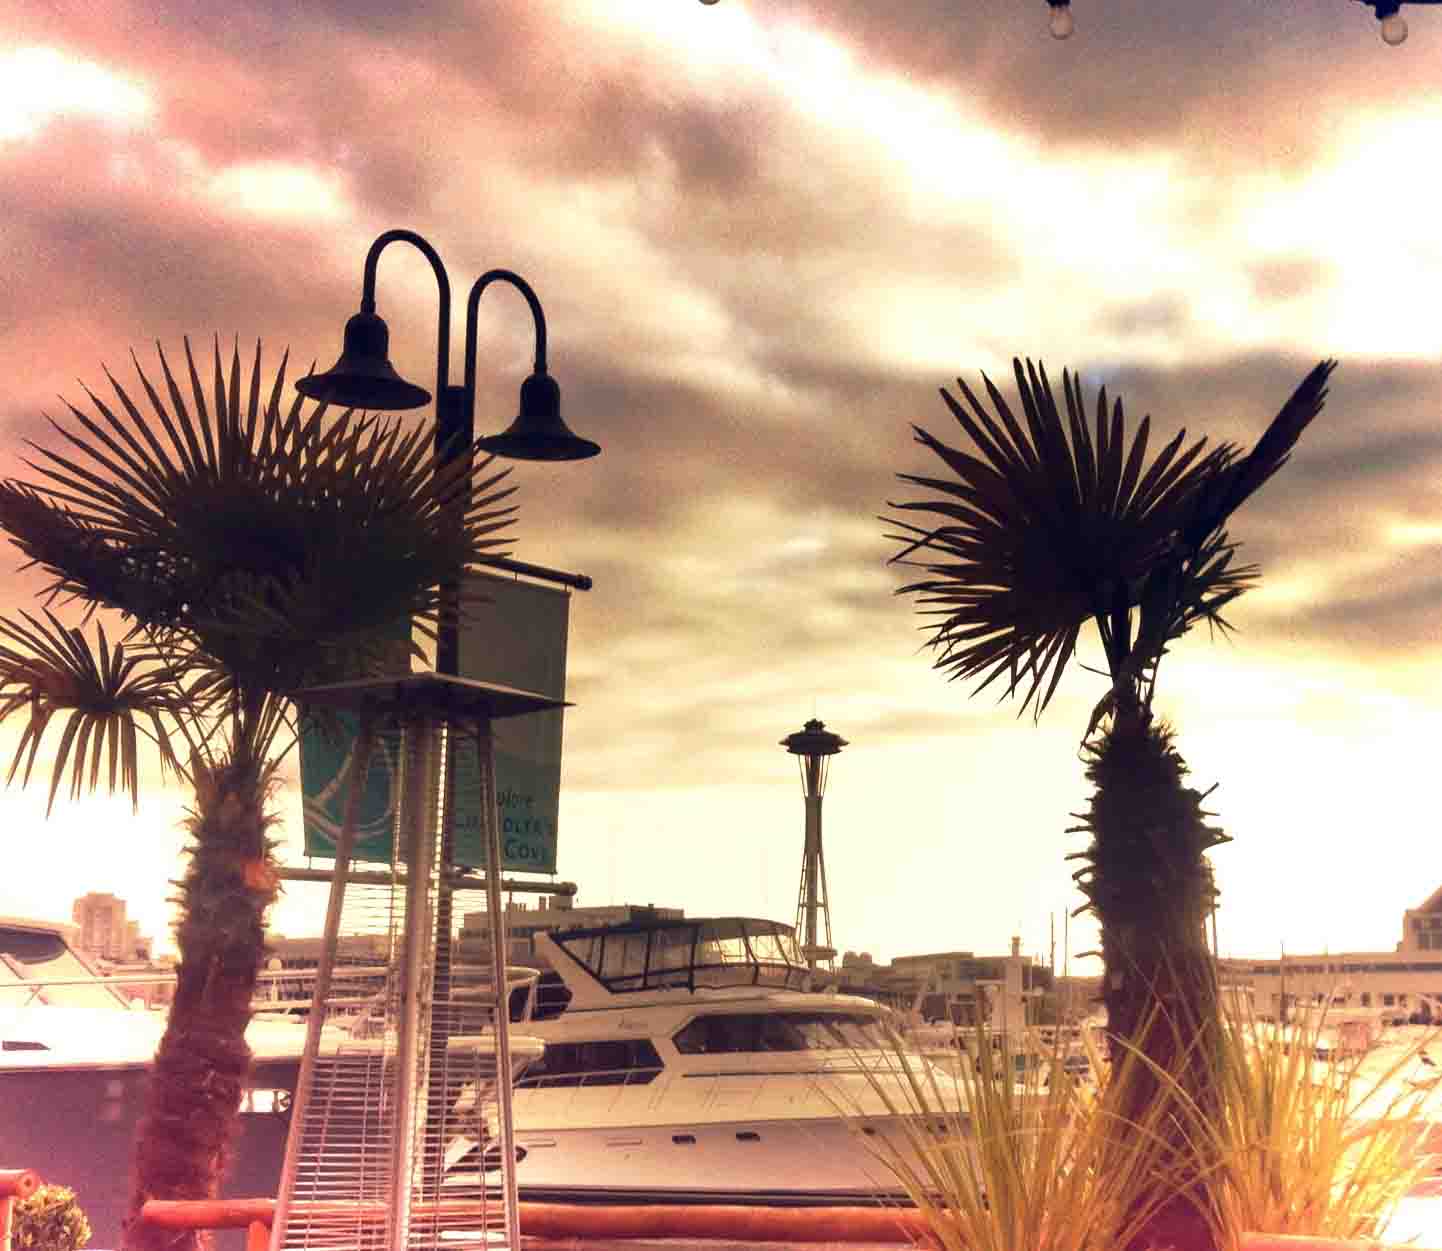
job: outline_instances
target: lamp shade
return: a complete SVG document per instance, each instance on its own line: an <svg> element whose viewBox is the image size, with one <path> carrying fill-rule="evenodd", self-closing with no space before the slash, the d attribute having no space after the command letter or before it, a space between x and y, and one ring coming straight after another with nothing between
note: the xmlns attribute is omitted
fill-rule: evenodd
<svg viewBox="0 0 1442 1251"><path fill-rule="evenodd" d="M560 417L560 390L558 384L545 372L537 369L522 385L520 393L520 413L509 428L500 434L480 439L477 444L482 450L499 456L517 459L551 461L577 460L597 455L601 450L598 444L574 434Z"/></svg>
<svg viewBox="0 0 1442 1251"><path fill-rule="evenodd" d="M325 373L308 375L296 381L296 389L307 398L348 407L387 411L416 408L428 403L431 397L428 391L407 381L395 371L388 358L388 326L377 314L362 311L351 317L345 327L342 353L334 365Z"/></svg>

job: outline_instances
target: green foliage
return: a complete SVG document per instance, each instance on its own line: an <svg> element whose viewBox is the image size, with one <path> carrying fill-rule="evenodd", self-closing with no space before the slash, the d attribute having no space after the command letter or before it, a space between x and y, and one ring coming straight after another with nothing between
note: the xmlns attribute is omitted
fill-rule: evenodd
<svg viewBox="0 0 1442 1251"><path fill-rule="evenodd" d="M977 1026L953 1073L946 1073L919 1057L902 1037L893 1033L879 1063L871 1065L872 1086L896 1121L892 1132L871 1134L860 1140L923 1213L935 1243L946 1251L1117 1251L1141 1237L1185 1179L1175 1171L1164 1111L1157 1104L1128 1119L1118 1114L1119 1097L1148 1066L1144 1058L1128 1052L1112 1067L1093 1051L1091 1065L1111 1071L1100 1089L1073 1077L1063 1065L1064 1043L1042 1044L1028 1037L994 1049L984 1026ZM859 1127L863 1119L841 1104L841 1110Z"/></svg>
<svg viewBox="0 0 1442 1251"><path fill-rule="evenodd" d="M898 590L916 597L938 668L984 689L999 679L1038 718L1054 694L1088 620L1095 624L1111 680L1082 737L1095 796L1082 828L1094 835L1076 879L1101 923L1107 1007L1114 1037L1132 1059L1130 1079L1107 1087L1114 1118L1134 1128L1154 1118L1155 1150L1133 1170L1139 1186L1160 1185L1159 1160L1170 1173L1172 1195L1133 1191L1128 1212L1154 1205L1147 1228L1204 1240L1215 1147L1204 1128L1218 1105L1215 975L1205 949L1203 925L1213 886L1205 850L1225 838L1206 823L1201 795L1181 784L1185 770L1165 728L1152 724L1157 667L1170 644L1200 620L1225 630L1224 609L1256 580L1256 569L1233 564L1236 548L1225 527L1232 513L1285 463L1302 433L1321 410L1334 361L1323 360L1309 372L1251 450L1177 435L1148 462L1149 417L1129 435L1120 400L1110 406L1103 387L1091 421L1079 378L1063 371L1064 416L1043 366L1012 361L1023 419L983 374L992 411L958 378L964 403L941 393L972 449L954 448L915 426L916 439L944 462L949 478L899 475L928 494L890 507L924 515L925 525L891 518L901 550L892 560L921 569L923 576Z"/></svg>
<svg viewBox="0 0 1442 1251"><path fill-rule="evenodd" d="M209 395L186 341L186 389L159 351L159 386L137 364L140 403L108 373L113 401L88 392L94 414L70 405L70 423L52 422L61 451L32 444L33 481L0 481L0 530L48 580L48 596L117 615L129 633L113 646L98 625L95 643L49 614L0 622L0 717L28 716L11 772L29 773L47 732L63 723L51 785L52 800L68 765L73 793L104 778L137 798L140 739L149 738L162 764L187 774L194 755L216 759L210 745L217 732L244 758L284 754L280 735L292 723L286 695L304 686L395 670L396 623L410 621L431 638L445 606L440 586L497 549L513 511L502 478L464 455L437 466L427 424L392 421L281 399L287 372L284 358L262 401L262 354L259 343L247 378L236 349L227 368L216 342Z"/></svg>
<svg viewBox="0 0 1442 1251"><path fill-rule="evenodd" d="M42 1184L29 1197L15 1201L12 1230L12 1245L15 1251L79 1251L89 1243L92 1232L88 1219L79 1205L72 1189L60 1185Z"/></svg>
<svg viewBox="0 0 1442 1251"><path fill-rule="evenodd" d="M70 798L76 799L85 787L95 790L104 760L111 793L119 787L138 796L139 735L149 737L164 768L177 764L167 725L181 711L171 674L143 662L144 653L122 643L110 644L102 624L96 624L96 646L93 652L81 630L66 627L47 609L43 620L22 611L19 620L0 619L0 720L23 710L30 714L6 779L8 785L23 764L22 784L28 785L38 751L56 711L66 712L66 727L56 752L46 812L52 808L68 763L71 767Z"/></svg>
<svg viewBox="0 0 1442 1251"><path fill-rule="evenodd" d="M995 415L958 379L966 408L943 389L942 398L978 454L952 447L915 426L916 440L942 460L952 478L898 475L931 493L928 498L889 506L940 518L927 526L890 518L901 532L890 536L904 545L894 561L920 568L928 575L897 592L916 595L940 669L985 687L1002 677L1038 716L1052 697L1088 618L1096 622L1115 688L1148 687L1165 646L1200 619L1225 628L1221 610L1253 583L1256 569L1232 565L1235 546L1224 529L1228 516L1284 463L1300 434L1321 409L1333 361L1314 367L1249 454L1227 442L1207 451L1202 437L1183 450L1183 430L1147 462L1151 418L1144 418L1129 439L1120 399L1109 410L1105 387L1098 392L1094 426L1089 425L1080 379L1063 371L1064 418L1043 366L1013 361L1025 428L986 375L982 375Z"/></svg>
<svg viewBox="0 0 1442 1251"><path fill-rule="evenodd" d="M1382 1235L1401 1198L1423 1178L1433 1162L1421 1150L1431 1114L1426 1105L1437 1079L1418 1084L1413 1079L1422 1052L1437 1036L1423 1033L1406 1043L1365 1055L1346 1055L1318 1046L1330 1022L1322 1011L1289 1028L1253 1020L1249 1013L1226 1013L1223 1031L1223 1116L1209 1123L1224 1161L1224 1184L1216 1188L1221 1223L1231 1231L1369 1240Z"/></svg>
<svg viewBox="0 0 1442 1251"><path fill-rule="evenodd" d="M1089 809L1068 832L1090 834L1089 847L1067 858L1084 862L1072 877L1102 926L1141 925L1154 934L1160 923L1159 910L1180 921L1176 928L1194 929L1198 940L1215 898L1206 853L1231 839L1206 821L1210 814L1202 806L1207 795L1183 784L1188 771L1167 725L1150 720L1111 720L1102 732L1082 747L1087 779L1094 786Z"/></svg>
<svg viewBox="0 0 1442 1251"><path fill-rule="evenodd" d="M411 624L432 639L451 602L441 588L496 552L513 511L500 474L465 453L438 465L428 422L404 423L283 400L286 362L263 388L260 344L247 377L235 348L227 364L216 341L210 385L204 384L187 340L181 382L160 350L158 381L136 364L139 385L128 391L107 373L113 399L87 392L93 413L71 406L52 447L31 444L30 481L0 481L0 531L45 578L49 600L76 603L95 638L48 612L0 621L0 717L24 720L10 775L29 779L35 760L54 744L51 801L68 769L73 794L106 780L138 801L140 753L147 744L194 788L189 868L178 886L178 981L137 1145L132 1212L147 1198L215 1194L251 1054L244 1039L268 907L278 891L268 804L278 764L296 740L295 691L307 686L398 671L398 628ZM132 1223L127 1243L159 1245L159 1233Z"/></svg>
<svg viewBox="0 0 1442 1251"><path fill-rule="evenodd" d="M1422 1153L1436 1081L1409 1080L1433 1033L1361 1056L1318 1055L1325 1015L1286 1029L1229 1012L1222 1033L1222 1101L1216 1112L1200 1109L1180 1082L1136 1049L1120 1044L1115 1063L1090 1049L1097 1085L1075 1082L1062 1068L1059 1042L1048 1049L1028 1039L1018 1049L1042 1060L1015 1082L1012 1049L993 1050L980 1029L970 1047L976 1059L945 1075L920 1059L902 1037L893 1034L875 1088L889 1092L888 1109L908 1120L901 1134L869 1136L862 1140L918 1206L937 1244L949 1251L1108 1251L1130 1245L1166 1245L1166 1212L1178 1195L1196 1195L1216 1247L1238 1246L1243 1232L1368 1240L1383 1236L1398 1202L1427 1172L1434 1160ZM1165 1092L1137 1110L1136 1084ZM1197 1160L1206 1160L1206 1186L1197 1188Z"/></svg>

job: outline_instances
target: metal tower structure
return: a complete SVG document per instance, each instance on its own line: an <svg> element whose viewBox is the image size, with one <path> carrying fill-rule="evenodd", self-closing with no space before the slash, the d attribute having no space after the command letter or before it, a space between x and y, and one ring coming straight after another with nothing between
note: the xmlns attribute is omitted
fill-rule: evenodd
<svg viewBox="0 0 1442 1251"><path fill-rule="evenodd" d="M833 945L822 839L822 802L831 758L848 743L838 735L826 730L822 721L812 718L802 729L781 740L781 745L798 758L805 803L805 838L795 927L802 940L801 951L813 976L819 965L830 971L836 952Z"/></svg>

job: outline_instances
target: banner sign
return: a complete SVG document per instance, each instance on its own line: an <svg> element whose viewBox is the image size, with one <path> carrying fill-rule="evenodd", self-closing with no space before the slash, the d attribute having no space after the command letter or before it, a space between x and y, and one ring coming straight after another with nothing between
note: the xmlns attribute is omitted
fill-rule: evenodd
<svg viewBox="0 0 1442 1251"><path fill-rule="evenodd" d="M460 635L460 676L520 688L558 699L564 698L569 592L493 575L471 574L464 581L461 594L466 607ZM503 870L555 873L563 709L498 719L492 723ZM357 721L351 714L338 715L338 734L310 724L303 729L300 746L305 855L332 858L343 819L345 773L356 745ZM399 791L400 732L378 735L364 782L353 858L390 863ZM454 864L481 868L486 863L481 835L479 777L473 739L459 739L452 757L456 773L453 797Z"/></svg>
<svg viewBox="0 0 1442 1251"><path fill-rule="evenodd" d="M304 725L299 742L305 855L333 858L344 816L346 774L357 746L358 721L354 713L336 713L334 726ZM376 736L361 795L352 855L355 860L390 863L400 790L399 763L400 752L398 730Z"/></svg>
<svg viewBox="0 0 1442 1251"><path fill-rule="evenodd" d="M459 672L462 677L508 685L559 700L564 700L570 593L564 590L496 575L474 573L465 578L462 594L478 599L462 623L459 641ZM496 720L492 722L503 863L507 869L556 873L563 708ZM464 839L479 846L479 798L474 753L462 753L456 768L455 828L458 847Z"/></svg>

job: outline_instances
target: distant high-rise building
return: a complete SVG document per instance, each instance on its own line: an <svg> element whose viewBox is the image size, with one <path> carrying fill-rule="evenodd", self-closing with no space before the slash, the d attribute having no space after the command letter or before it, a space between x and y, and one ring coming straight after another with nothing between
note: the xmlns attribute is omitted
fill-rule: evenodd
<svg viewBox="0 0 1442 1251"><path fill-rule="evenodd" d="M79 929L79 947L88 953L113 961L127 961L136 959L143 948L148 957L149 942L140 935L138 923L127 922L125 901L109 893L90 892L73 903L72 916Z"/></svg>

